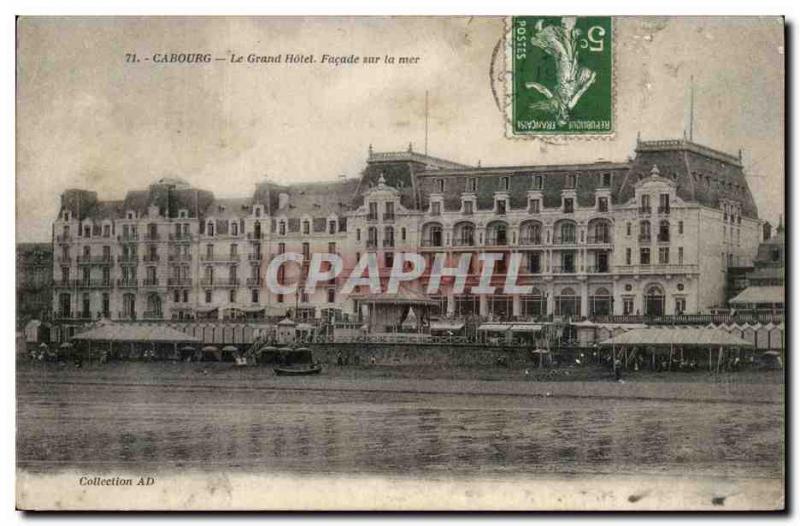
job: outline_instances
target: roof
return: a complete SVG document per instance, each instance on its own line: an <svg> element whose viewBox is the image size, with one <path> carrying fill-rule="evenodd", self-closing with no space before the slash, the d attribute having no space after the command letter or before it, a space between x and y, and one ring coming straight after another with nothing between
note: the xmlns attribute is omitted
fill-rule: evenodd
<svg viewBox="0 0 800 526"><path fill-rule="evenodd" d="M386 303L408 305L438 305L437 301L430 298L421 292L410 288L401 284L396 293L381 292L379 293L370 293L358 298L361 301L373 303Z"/></svg>
<svg viewBox="0 0 800 526"><path fill-rule="evenodd" d="M505 332L509 330L512 326L509 324L490 323L486 323L478 326L478 331L501 332Z"/></svg>
<svg viewBox="0 0 800 526"><path fill-rule="evenodd" d="M641 329L635 329L618 335L602 342L601 345L653 345L660 346L669 345L690 346L694 345L707 346L746 346L753 347L752 343L724 331L708 328L686 327L650 327Z"/></svg>
<svg viewBox="0 0 800 526"><path fill-rule="evenodd" d="M250 216L250 208L253 202L252 196L244 198L217 198L205 209L205 217L212 217L216 219L236 219Z"/></svg>
<svg viewBox="0 0 800 526"><path fill-rule="evenodd" d="M728 302L731 304L761 304L765 303L772 304L785 302L785 288L782 286L752 286L747 288Z"/></svg>
<svg viewBox="0 0 800 526"><path fill-rule="evenodd" d="M447 330L452 331L457 331L462 329L465 325L463 321L432 321L430 324L430 330L435 331L443 331Z"/></svg>
<svg viewBox="0 0 800 526"><path fill-rule="evenodd" d="M352 203L359 185L359 179L349 179L287 185L270 185L270 214L275 217L297 217L326 218L332 214L342 215L352 209ZM288 194L288 206L279 209L279 194Z"/></svg>
<svg viewBox="0 0 800 526"><path fill-rule="evenodd" d="M136 341L158 343L193 342L201 342L199 338L189 335L178 330L162 324L114 323L105 323L74 336L73 340L115 342L132 342Z"/></svg>

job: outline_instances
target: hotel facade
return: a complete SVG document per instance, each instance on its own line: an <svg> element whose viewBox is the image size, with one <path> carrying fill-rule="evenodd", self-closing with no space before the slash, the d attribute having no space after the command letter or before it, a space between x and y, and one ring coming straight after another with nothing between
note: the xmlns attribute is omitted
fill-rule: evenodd
<svg viewBox="0 0 800 526"><path fill-rule="evenodd" d="M242 198L219 198L180 179L161 179L144 190L130 190L122 200L100 200L94 191L73 189L65 191L53 227L53 319L64 324L82 324L91 320L256 320L289 315L297 319L357 318L366 291L342 294L341 285L363 255L374 252L383 281L398 255L406 251L421 254L430 267L437 253L444 253L449 266L455 266L463 253L473 254L464 291L454 291L453 278L443 278L431 316L455 318L479 316L491 319L595 318L622 314L650 316L703 313L724 303L727 268L749 266L756 254L762 229L740 158L684 140L637 141L633 157L624 162L488 167L463 165L414 152L411 148L400 152L369 152L361 177L303 184L256 183L252 193ZM336 253L344 259L343 273L309 293L304 287L313 253ZM278 282L298 285L296 294L277 294L266 285L265 274L270 260L287 251L303 254L303 261L280 266ZM501 253L492 281L500 286L494 294L471 294L481 270L477 255L484 252ZM522 254L516 283L531 286L525 294L502 294L502 285L513 254ZM424 292L430 275L426 271L414 286Z"/></svg>

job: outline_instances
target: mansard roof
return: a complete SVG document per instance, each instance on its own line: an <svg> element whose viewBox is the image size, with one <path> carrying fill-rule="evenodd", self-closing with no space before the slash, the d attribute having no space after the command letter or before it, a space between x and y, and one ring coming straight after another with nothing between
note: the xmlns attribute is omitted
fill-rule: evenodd
<svg viewBox="0 0 800 526"><path fill-rule="evenodd" d="M342 179L333 181L306 183L299 183L288 185L282 185L270 183L268 187L268 213L273 216L322 218L332 215L340 216L353 209L353 199L359 185L359 179ZM280 194L286 194L288 201L288 205L280 209Z"/></svg>

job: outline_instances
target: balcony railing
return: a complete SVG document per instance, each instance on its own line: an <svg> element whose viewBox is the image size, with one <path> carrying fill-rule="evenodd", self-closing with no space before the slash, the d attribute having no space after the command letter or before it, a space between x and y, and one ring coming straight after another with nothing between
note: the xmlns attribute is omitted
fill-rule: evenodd
<svg viewBox="0 0 800 526"><path fill-rule="evenodd" d="M191 233L171 233L169 236L169 241L187 242L191 241L193 237Z"/></svg>
<svg viewBox="0 0 800 526"><path fill-rule="evenodd" d="M138 255L136 254L129 254L127 255L121 255L117 256L117 262L120 263L128 263L130 264L139 262L138 261Z"/></svg>
<svg viewBox="0 0 800 526"><path fill-rule="evenodd" d="M262 285L263 281L260 277L254 278L251 277L246 279L246 285L249 287L257 287Z"/></svg>
<svg viewBox="0 0 800 526"><path fill-rule="evenodd" d="M393 239L384 239L383 242L383 247L387 247L391 248L395 246L394 241Z"/></svg>
<svg viewBox="0 0 800 526"><path fill-rule="evenodd" d="M442 247L443 245L442 239L429 238L425 238L421 240L421 246L424 247Z"/></svg>
<svg viewBox="0 0 800 526"><path fill-rule="evenodd" d="M142 315L142 319L163 319L164 315L162 311L145 311Z"/></svg>
<svg viewBox="0 0 800 526"><path fill-rule="evenodd" d="M228 288L233 287L238 287L240 282L239 278L216 278L210 279L206 278L201 281L201 286L206 287Z"/></svg>
<svg viewBox="0 0 800 526"><path fill-rule="evenodd" d="M168 261L174 262L177 261L191 261L193 257L192 258L192 254L171 254L169 255L168 256Z"/></svg>
<svg viewBox="0 0 800 526"><path fill-rule="evenodd" d="M383 221L386 222L392 222L395 220L395 216L394 213L384 213L383 216Z"/></svg>
<svg viewBox="0 0 800 526"><path fill-rule="evenodd" d="M553 237L553 245L572 245L577 244L577 238L574 236L560 236L558 235Z"/></svg>
<svg viewBox="0 0 800 526"><path fill-rule="evenodd" d="M378 218L377 214L368 214L367 217L367 221L370 222L376 222Z"/></svg>
<svg viewBox="0 0 800 526"><path fill-rule="evenodd" d="M138 288L138 280L134 278L130 279L117 279L117 288Z"/></svg>
<svg viewBox="0 0 800 526"><path fill-rule="evenodd" d="M597 273L604 274L610 272L610 266L606 264L607 265L593 265L587 266L586 271L588 273Z"/></svg>
<svg viewBox="0 0 800 526"><path fill-rule="evenodd" d="M66 256L62 254L63 255L58 255L55 260L59 263L64 263L68 264L72 262L72 257L68 255L66 255Z"/></svg>
<svg viewBox="0 0 800 526"><path fill-rule="evenodd" d="M669 215L670 213L670 207L668 206L659 206L658 209L658 213L664 215Z"/></svg>
<svg viewBox="0 0 800 526"><path fill-rule="evenodd" d="M160 261L160 256L157 254L144 254L146 255L142 256L142 261L146 263L156 263Z"/></svg>
<svg viewBox="0 0 800 526"><path fill-rule="evenodd" d="M669 242L670 240L670 235L668 232L664 233L665 232L660 232L657 237L657 241L660 242Z"/></svg>
<svg viewBox="0 0 800 526"><path fill-rule="evenodd" d="M139 234L137 233L130 233L130 232L126 234L121 234L117 235L117 240L123 242L139 241Z"/></svg>
<svg viewBox="0 0 800 526"><path fill-rule="evenodd" d="M474 237L467 237L463 238L455 237L453 240L453 245L459 247L471 247L476 245Z"/></svg>
<svg viewBox="0 0 800 526"><path fill-rule="evenodd" d="M61 233L63 234L57 234L56 237L56 241L61 243L62 242L68 242L72 240L72 236L69 234L65 234Z"/></svg>
<svg viewBox="0 0 800 526"><path fill-rule="evenodd" d="M156 288L160 286L160 281L157 277L153 279L144 279L142 282L142 287L145 288Z"/></svg>
<svg viewBox="0 0 800 526"><path fill-rule="evenodd" d="M240 254L222 254L218 255L214 254L202 254L200 257L200 261L213 263L214 262L222 263L227 262L235 262L240 261Z"/></svg>
<svg viewBox="0 0 800 526"><path fill-rule="evenodd" d="M144 240L149 241L156 241L160 240L160 234L157 232L146 232L144 235Z"/></svg>
<svg viewBox="0 0 800 526"><path fill-rule="evenodd" d="M638 236L639 242L645 242L649 243L652 239L651 235L649 234L641 234Z"/></svg>
<svg viewBox="0 0 800 526"><path fill-rule="evenodd" d="M373 249L378 247L378 243L376 239L375 240L371 239L368 239L366 243L366 247L369 248L373 248Z"/></svg>
<svg viewBox="0 0 800 526"><path fill-rule="evenodd" d="M535 236L524 235L520 237L519 244L522 245L542 245L542 239L541 235Z"/></svg>
<svg viewBox="0 0 800 526"><path fill-rule="evenodd" d="M259 233L253 232L248 232L246 238L252 240L259 240L263 239L263 232L257 232Z"/></svg>
<svg viewBox="0 0 800 526"><path fill-rule="evenodd" d="M576 268L573 264L573 266L556 266L552 267L552 274L576 274Z"/></svg>
<svg viewBox="0 0 800 526"><path fill-rule="evenodd" d="M507 236L502 236L490 235L486 237L486 246L505 246L509 244Z"/></svg>
<svg viewBox="0 0 800 526"><path fill-rule="evenodd" d="M640 265L620 266L616 266L613 272L621 274L668 274L697 273L699 269L698 265L690 264L638 264Z"/></svg>
<svg viewBox="0 0 800 526"><path fill-rule="evenodd" d="M638 210L639 215L651 215L652 213L652 207L648 206L640 206Z"/></svg>
<svg viewBox="0 0 800 526"><path fill-rule="evenodd" d="M588 244L612 244L612 236L607 233L603 234L593 234L595 235L590 234L587 239Z"/></svg>
<svg viewBox="0 0 800 526"><path fill-rule="evenodd" d="M77 256L77 260L78 264L109 264L113 261L110 254L108 255L81 255Z"/></svg>
<svg viewBox="0 0 800 526"><path fill-rule="evenodd" d="M248 254L248 260L251 261L259 261L263 259L262 255L259 251L259 253L252 253Z"/></svg>
<svg viewBox="0 0 800 526"><path fill-rule="evenodd" d="M168 278L167 282L168 286L173 287L190 287L192 284L192 278Z"/></svg>
<svg viewBox="0 0 800 526"><path fill-rule="evenodd" d="M117 314L117 318L120 320L135 320L137 319L137 315L135 311L131 312L126 312L118 311Z"/></svg>
<svg viewBox="0 0 800 526"><path fill-rule="evenodd" d="M53 314L53 319L58 321L83 320L91 320L91 312L57 312Z"/></svg>

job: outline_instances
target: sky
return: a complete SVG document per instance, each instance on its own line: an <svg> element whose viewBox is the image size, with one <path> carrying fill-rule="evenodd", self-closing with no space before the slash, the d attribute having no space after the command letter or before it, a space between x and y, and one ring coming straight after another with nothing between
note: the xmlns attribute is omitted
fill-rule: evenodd
<svg viewBox="0 0 800 526"><path fill-rule="evenodd" d="M333 180L342 175L357 177L364 166L370 143L376 151L424 150L426 90L429 94L429 154L468 164L503 165L622 161L633 155L637 134L643 139L679 139L688 128L690 78L694 78L694 141L735 155L742 148L746 174L761 217L775 223L784 209L784 63L782 19L773 18L615 18L616 133L612 139L567 141L513 140L505 138L504 117L492 92L502 95L503 83L489 74L503 69L502 53L492 55L506 28L503 18L24 18L18 21L16 147L17 241L48 241L63 189L82 188L96 191L100 199L121 199L129 189L141 189L163 176L178 176L221 197L250 195L256 183L266 179L284 183ZM319 63L321 55L419 57L417 64L332 65ZM315 64L232 64L229 56L250 55L315 54ZM158 64L143 59L157 53L199 53L227 59L200 65ZM126 63L125 53L136 53L140 63Z"/></svg>

